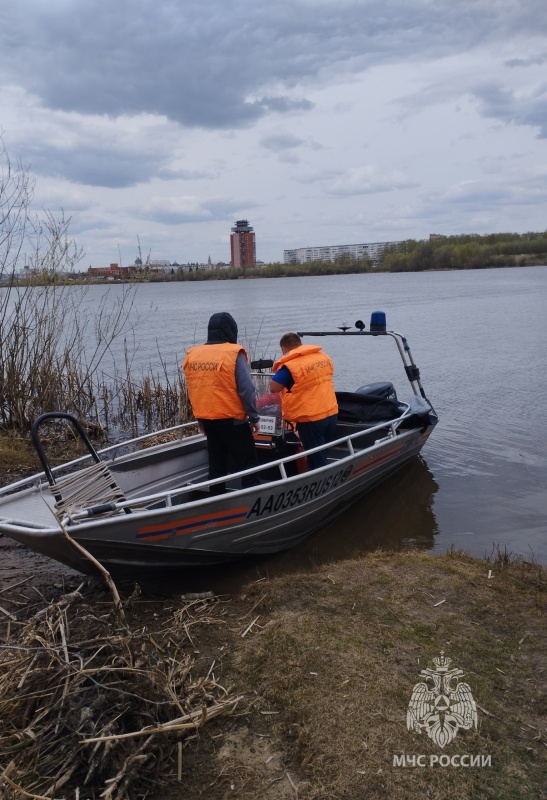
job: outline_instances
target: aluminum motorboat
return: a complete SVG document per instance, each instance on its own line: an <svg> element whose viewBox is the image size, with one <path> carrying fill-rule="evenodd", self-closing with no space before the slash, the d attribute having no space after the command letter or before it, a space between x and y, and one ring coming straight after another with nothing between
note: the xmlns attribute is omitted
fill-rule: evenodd
<svg viewBox="0 0 547 800"><path fill-rule="evenodd" d="M280 415L263 403L260 432L255 438L259 464L254 469L208 481L207 442L194 421L95 450L78 418L62 412L43 413L33 424L31 435L44 471L0 489L0 532L36 551L89 575L97 572L90 555L114 575L130 576L165 569L206 566L289 549L342 514L353 503L420 453L439 419L423 388L407 339L402 334L387 329L385 313L374 311L368 331L362 321L331 331L299 331L300 337L344 337L353 347L358 341L389 337L396 343L411 390L409 399L401 400L390 381L369 383L353 392L337 392L339 408L336 439L314 451L327 450L327 465L310 471L298 439ZM71 426L84 441L85 455L50 468L40 432L50 419ZM272 363L261 361L250 364L259 383L265 386ZM260 485L242 489L241 478L255 472ZM224 481L226 492L214 495L213 485Z"/></svg>

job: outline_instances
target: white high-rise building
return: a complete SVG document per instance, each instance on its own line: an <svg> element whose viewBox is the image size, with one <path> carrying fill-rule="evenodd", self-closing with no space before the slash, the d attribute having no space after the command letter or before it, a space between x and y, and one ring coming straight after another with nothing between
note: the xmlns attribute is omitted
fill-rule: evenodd
<svg viewBox="0 0 547 800"><path fill-rule="evenodd" d="M284 250L284 263L289 264L303 264L318 260L335 262L336 258L345 255L349 255L357 260L361 260L365 257L369 258L373 266L379 266L381 253L389 246L399 246L404 243L401 241L393 241L391 242L381 242L315 247L307 247Z"/></svg>

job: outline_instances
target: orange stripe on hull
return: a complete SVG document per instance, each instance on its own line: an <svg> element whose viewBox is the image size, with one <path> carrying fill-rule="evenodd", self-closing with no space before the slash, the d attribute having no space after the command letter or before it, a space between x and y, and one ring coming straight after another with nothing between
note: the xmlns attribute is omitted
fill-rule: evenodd
<svg viewBox="0 0 547 800"><path fill-rule="evenodd" d="M144 541L149 540L158 541L166 539L173 535L177 536L182 535L206 528L217 527L239 521L246 517L249 510L249 506L234 509L224 510L157 525L147 526L139 529L137 533L136 538Z"/></svg>

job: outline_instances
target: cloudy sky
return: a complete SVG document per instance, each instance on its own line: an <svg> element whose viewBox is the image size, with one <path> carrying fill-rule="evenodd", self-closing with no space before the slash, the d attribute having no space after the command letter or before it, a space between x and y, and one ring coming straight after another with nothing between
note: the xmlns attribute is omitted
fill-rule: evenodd
<svg viewBox="0 0 547 800"><path fill-rule="evenodd" d="M36 179L34 206L71 216L71 233L86 253L82 267L134 262L140 240L143 256L174 261L229 261L229 233L237 219L247 219L256 231L257 257L264 262L282 261L284 248L427 238L430 233L525 232L547 230L547 16L544 0L136 0L19 0L0 4L0 130L11 159L21 159Z"/></svg>

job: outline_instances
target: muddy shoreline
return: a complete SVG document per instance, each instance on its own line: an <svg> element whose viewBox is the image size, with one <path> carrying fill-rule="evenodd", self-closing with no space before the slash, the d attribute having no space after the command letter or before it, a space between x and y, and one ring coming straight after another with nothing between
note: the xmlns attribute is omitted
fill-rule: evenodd
<svg viewBox="0 0 547 800"><path fill-rule="evenodd" d="M29 582L39 587L73 585L74 581L81 580L82 576L75 571L65 566L34 552L25 546L11 539L7 536L0 534L0 592L8 587L23 581ZM0 486L6 486L30 475L39 470L37 458L35 465L29 466L23 465L30 457L31 463L34 459L23 441L19 440L16 444L20 447L21 463L13 463L14 451L0 448L0 454L3 462L0 466ZM11 438L6 441L11 442Z"/></svg>
<svg viewBox="0 0 547 800"><path fill-rule="evenodd" d="M474 800L478 797L547 800L547 730L546 572L540 565L510 558L476 559L461 551L436 556L418 550L380 551L274 577L243 581L237 590L194 600L180 590L154 595L128 583L116 582L124 606L125 624L115 614L111 595L102 577L87 578L0 535L0 620L7 643L0 652L0 713L11 733L0 740L0 793L7 798L38 796L49 787L28 772L28 757L33 756L41 774L58 776L55 758L71 742L62 766L68 782L52 796L98 800L121 774L113 800L141 800L145 797L193 800L294 800L405 800L409 797L427 797L431 800ZM446 747L406 725L409 702L425 666L431 670L444 653L463 674L477 705L468 725ZM136 739L134 749L122 749L116 762L101 761L100 770L85 737L100 732L106 711L116 701L119 741L145 730L153 717L125 716L129 697L137 698L136 713L152 697L161 675L168 694L155 696L156 709L176 700L170 718L181 716L180 705L194 698L210 709L221 699L238 698L226 713L211 719L199 711L200 726ZM19 684L33 697L47 697L52 686L61 690L57 702L70 726L56 745L57 718L43 731L44 709L21 705ZM107 653L90 624L99 624L104 647L117 643L91 685L84 681L63 694L89 652ZM37 670L31 657L12 674L29 641L29 630L43 651L66 653ZM0 479L5 485L37 469L29 464L16 475L13 468L0 470ZM66 621L63 609L73 592L75 616ZM66 634L43 649L45 638L62 628ZM489 768L463 769L462 757ZM33 745L42 740L52 749L47 756ZM3 779L32 791L24 795ZM115 680L120 665L129 679ZM180 680L173 693L172 676L176 670ZM93 768L95 777L86 784L85 777ZM444 769L435 768L442 756Z"/></svg>

